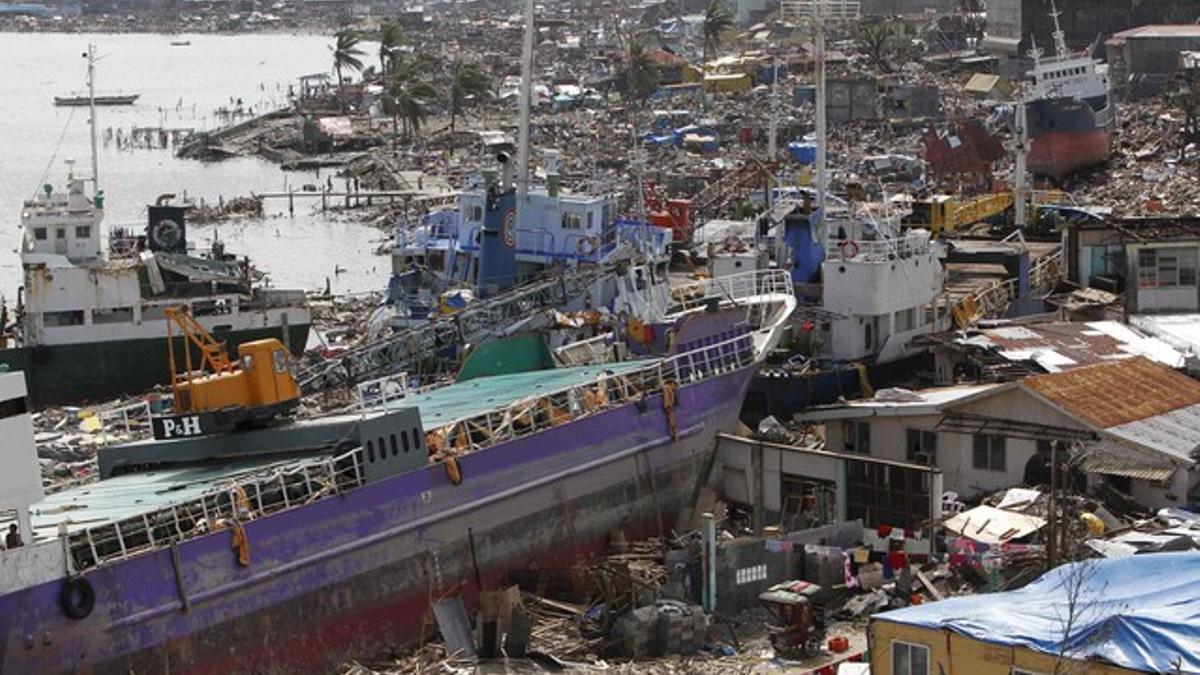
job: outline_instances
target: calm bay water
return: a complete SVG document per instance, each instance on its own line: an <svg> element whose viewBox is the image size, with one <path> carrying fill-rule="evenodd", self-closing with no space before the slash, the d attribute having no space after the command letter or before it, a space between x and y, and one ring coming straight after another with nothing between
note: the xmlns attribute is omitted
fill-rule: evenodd
<svg viewBox="0 0 1200 675"><path fill-rule="evenodd" d="M65 188L66 159L75 159L78 173L91 173L87 108L55 108L53 96L86 91L86 60L80 56L91 41L103 58L97 66L97 93L141 93L135 106L100 107L97 116L100 133L142 127L209 129L221 125L214 112L239 98L258 112L284 104L288 88L301 75L330 70L329 38L320 36L258 35L233 36L128 34L116 35L0 33L0 290L11 302L21 281L19 212L22 203L46 181ZM189 228L189 240L198 248L206 248L216 230L231 252L250 255L258 267L268 272L275 286L318 288L330 277L334 292L357 292L383 289L391 262L372 253L385 234L379 230L312 212L308 203L298 201L296 217L288 217L283 201L269 205L266 220ZM145 206L162 193L178 193L215 202L219 196L230 197L325 181L310 172L282 172L276 165L252 157L212 163L176 159L171 150L119 150L114 143L100 144L100 183L106 194L106 225L145 223ZM170 41L189 40L190 46L171 46Z"/></svg>

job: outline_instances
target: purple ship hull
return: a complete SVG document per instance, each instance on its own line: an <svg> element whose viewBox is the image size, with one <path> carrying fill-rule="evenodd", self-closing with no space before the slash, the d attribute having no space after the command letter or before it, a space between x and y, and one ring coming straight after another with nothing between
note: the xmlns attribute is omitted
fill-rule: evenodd
<svg viewBox="0 0 1200 675"><path fill-rule="evenodd" d="M462 483L453 485L443 465L434 464L246 523L251 563L240 567L227 530L91 569L85 575L97 594L94 612L81 620L71 620L60 610L61 572L0 598L0 670L4 673L169 673L327 672L346 657L412 642L426 629L429 601L449 593L461 593L471 607L476 595L476 567L484 588L496 588L512 570L562 564L601 550L612 531L640 537L663 531L690 499L718 431L732 431L756 364L678 387L673 434L661 393L460 457ZM0 581L17 570L0 568Z"/></svg>

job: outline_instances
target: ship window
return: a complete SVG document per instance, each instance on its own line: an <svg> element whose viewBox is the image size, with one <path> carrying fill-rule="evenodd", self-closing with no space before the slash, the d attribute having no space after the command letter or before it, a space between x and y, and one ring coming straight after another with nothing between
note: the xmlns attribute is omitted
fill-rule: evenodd
<svg viewBox="0 0 1200 675"><path fill-rule="evenodd" d="M47 239L47 232L46 228L38 227L33 230L35 240L43 240L43 241Z"/></svg>
<svg viewBox="0 0 1200 675"><path fill-rule="evenodd" d="M74 326L83 325L85 321L84 311L80 310L69 310L67 311L61 311L45 312L43 315L43 322L45 327Z"/></svg>
<svg viewBox="0 0 1200 675"><path fill-rule="evenodd" d="M399 452L398 445L395 434L390 434L390 443L391 453L393 457L398 456Z"/></svg>
<svg viewBox="0 0 1200 675"><path fill-rule="evenodd" d="M483 207L477 205L475 206L468 207L468 221L477 222L481 222L483 219Z"/></svg>
<svg viewBox="0 0 1200 675"><path fill-rule="evenodd" d="M134 317L133 307L117 307L119 308L98 309L92 310L92 320L94 324L104 324L127 323L132 322Z"/></svg>
<svg viewBox="0 0 1200 675"><path fill-rule="evenodd" d="M90 238L90 226L75 226L75 237L78 239L86 239Z"/></svg>
<svg viewBox="0 0 1200 675"><path fill-rule="evenodd" d="M562 228L567 229L580 229L582 226L582 220L579 214L575 213L564 213L562 216Z"/></svg>
<svg viewBox="0 0 1200 675"><path fill-rule="evenodd" d="M594 224L594 213L589 211L586 218L586 229L592 229Z"/></svg>
<svg viewBox="0 0 1200 675"><path fill-rule="evenodd" d="M369 463L374 463L375 459L374 444L372 440L368 440L366 444L367 452L367 458Z"/></svg>
<svg viewBox="0 0 1200 675"><path fill-rule="evenodd" d="M414 427L412 431L413 439L413 444L415 448L420 449L422 441L421 438L420 431L418 428Z"/></svg>
<svg viewBox="0 0 1200 675"><path fill-rule="evenodd" d="M403 449L406 454L410 451L410 445L409 436L406 431L401 431L400 435Z"/></svg>

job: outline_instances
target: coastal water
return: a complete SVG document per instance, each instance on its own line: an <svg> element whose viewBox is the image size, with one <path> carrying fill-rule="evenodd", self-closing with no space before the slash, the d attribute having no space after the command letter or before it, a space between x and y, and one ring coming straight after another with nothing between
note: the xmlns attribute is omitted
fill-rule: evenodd
<svg viewBox="0 0 1200 675"><path fill-rule="evenodd" d="M90 175L88 108L54 107L53 97L86 91L86 60L81 56L90 41L102 57L97 66L97 93L140 93L136 105L98 108L100 137L141 127L210 129L220 125L217 109L234 107L240 97L244 107L262 111L285 103L289 85L303 75L331 70L330 38L317 36L267 35L40 34L0 33L0 291L11 303L21 282L19 213L22 202L47 182L63 188L68 159L74 159L77 172ZM266 219L189 228L189 242L205 250L216 231L232 253L248 254L278 287L322 288L328 277L335 292L361 292L384 288L390 260L372 253L386 234L348 219L323 216L307 203L297 203L295 217L288 217L284 201L269 203ZM100 184L106 194L107 225L145 224L146 205L163 193L177 193L214 203L219 199L325 181L310 172L283 172L274 164L252 157L209 163L177 159L170 149L119 149L115 141L102 142L99 154ZM171 41L188 41L189 46L172 46Z"/></svg>

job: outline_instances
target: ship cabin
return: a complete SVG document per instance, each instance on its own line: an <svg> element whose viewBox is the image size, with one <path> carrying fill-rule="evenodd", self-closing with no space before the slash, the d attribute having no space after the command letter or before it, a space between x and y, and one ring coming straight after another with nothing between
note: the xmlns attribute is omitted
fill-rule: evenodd
<svg viewBox="0 0 1200 675"><path fill-rule="evenodd" d="M551 269L598 263L621 243L627 243L648 253L652 258L663 259L667 256L672 234L669 228L645 226L636 221L618 218L618 199L616 194L566 193L560 189L555 157L547 156L547 184L529 190L528 205L521 213L521 221L502 232L505 243L515 251L515 283L535 277ZM402 221L397 227L393 258L393 300L402 286L410 297L423 282L421 272L431 272L445 282L465 284L475 288L483 286L480 272L485 221L495 179L494 170L471 178L455 208L429 212L416 227Z"/></svg>
<svg viewBox="0 0 1200 675"><path fill-rule="evenodd" d="M911 344L916 336L947 329L949 325L949 300L944 289L943 267L926 230L910 229L899 235L889 235L869 223L831 218L822 269L822 308L827 314L817 325L818 355L838 361L862 361L885 363L915 354L919 350Z"/></svg>
<svg viewBox="0 0 1200 675"><path fill-rule="evenodd" d="M37 196L23 204L21 220L24 229L22 250L23 260L50 263L56 258L65 258L72 263L96 260L102 257L100 225L104 215L102 194L90 199L84 194L84 180L76 177L73 172L68 175L68 190L66 194L54 192L48 183Z"/></svg>

